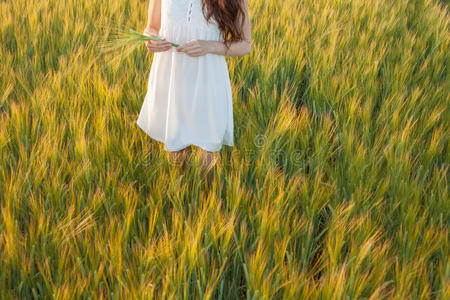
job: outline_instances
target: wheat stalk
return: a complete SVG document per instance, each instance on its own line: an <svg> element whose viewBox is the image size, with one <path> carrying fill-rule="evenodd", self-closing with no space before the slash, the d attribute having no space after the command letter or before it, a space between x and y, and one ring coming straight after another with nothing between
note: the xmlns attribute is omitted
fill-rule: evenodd
<svg viewBox="0 0 450 300"><path fill-rule="evenodd" d="M105 32L106 39L102 41L99 45L100 52L103 54L120 51L120 55L116 56L112 61L121 60L128 56L130 54L140 45L150 40L160 41L164 40L159 37L142 34L130 28L123 25L100 25L99 27L103 28ZM169 41L172 46L177 47L180 45Z"/></svg>

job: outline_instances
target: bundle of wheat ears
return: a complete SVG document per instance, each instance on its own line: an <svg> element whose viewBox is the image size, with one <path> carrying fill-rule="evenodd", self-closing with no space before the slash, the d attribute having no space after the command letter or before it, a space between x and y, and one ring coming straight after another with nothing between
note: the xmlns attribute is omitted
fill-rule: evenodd
<svg viewBox="0 0 450 300"><path fill-rule="evenodd" d="M121 53L112 60L115 61L120 61L129 55L134 50L140 45L150 40L160 41L164 40L160 37L156 36L151 36L146 34L142 34L134 30L123 25L112 25L106 26L101 26L104 30L108 32L104 41L100 45L101 53L105 54L107 53L114 52ZM172 46L177 47L180 45L169 41Z"/></svg>

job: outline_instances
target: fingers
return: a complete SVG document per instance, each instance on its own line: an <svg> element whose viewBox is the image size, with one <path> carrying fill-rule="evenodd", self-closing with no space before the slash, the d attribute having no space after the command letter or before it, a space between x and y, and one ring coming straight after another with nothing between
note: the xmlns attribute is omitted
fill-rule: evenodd
<svg viewBox="0 0 450 300"><path fill-rule="evenodd" d="M157 38L161 38L163 40L149 40L145 42L145 44L148 50L154 52L160 52L169 50L172 46L170 43L165 40L165 37L161 37L158 35L154 33L150 32L145 32L144 30L144 35L151 37Z"/></svg>
<svg viewBox="0 0 450 300"><path fill-rule="evenodd" d="M177 52L183 52L191 56L199 56L203 54L203 50L195 45L190 45L188 46L184 46L183 48L179 49L180 47L176 48Z"/></svg>
<svg viewBox="0 0 450 300"><path fill-rule="evenodd" d="M155 52L161 52L169 50L172 47L166 46L159 46L151 45L147 45L147 49L150 51Z"/></svg>
<svg viewBox="0 0 450 300"><path fill-rule="evenodd" d="M205 54L205 52L201 45L200 45L198 40L191 40L176 48L176 51L179 52L183 52L191 56L200 56Z"/></svg>
<svg viewBox="0 0 450 300"><path fill-rule="evenodd" d="M198 49L190 49L188 50L182 51L188 55L193 56L198 56L202 55L202 51Z"/></svg>
<svg viewBox="0 0 450 300"><path fill-rule="evenodd" d="M190 41L186 43L177 47L177 51L181 52L181 51L185 52L184 51L189 49L193 47L194 46L193 42Z"/></svg>
<svg viewBox="0 0 450 300"><path fill-rule="evenodd" d="M146 46L148 49L149 50L153 52L160 52L169 50L172 46L171 44L164 39L163 41L158 41L150 40L146 42Z"/></svg>
<svg viewBox="0 0 450 300"><path fill-rule="evenodd" d="M177 47L177 52L186 52L184 53L188 54L197 48L193 47L195 46L189 45L185 45Z"/></svg>
<svg viewBox="0 0 450 300"><path fill-rule="evenodd" d="M177 47L176 51L177 50L179 52L184 52L189 51L192 47L188 45L184 45Z"/></svg>
<svg viewBox="0 0 450 300"><path fill-rule="evenodd" d="M159 45L149 44L148 43L147 48L150 50L154 52L166 51L170 49L171 47L170 43L169 45Z"/></svg>

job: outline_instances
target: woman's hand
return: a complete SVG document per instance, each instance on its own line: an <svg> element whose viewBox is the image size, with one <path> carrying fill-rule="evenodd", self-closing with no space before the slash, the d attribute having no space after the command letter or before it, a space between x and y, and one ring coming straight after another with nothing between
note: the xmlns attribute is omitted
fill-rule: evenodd
<svg viewBox="0 0 450 300"><path fill-rule="evenodd" d="M191 40L184 44L177 47L176 50L178 52L183 52L191 56L198 57L196 56L201 56L207 54L209 51L209 42L205 40Z"/></svg>
<svg viewBox="0 0 450 300"><path fill-rule="evenodd" d="M163 39L163 41L158 41L152 40L146 41L146 47L147 47L149 51L155 52L159 52L168 51L172 46L170 43L165 40L165 38L160 37L157 35L146 30L145 32L144 30L144 35L154 37L158 37Z"/></svg>

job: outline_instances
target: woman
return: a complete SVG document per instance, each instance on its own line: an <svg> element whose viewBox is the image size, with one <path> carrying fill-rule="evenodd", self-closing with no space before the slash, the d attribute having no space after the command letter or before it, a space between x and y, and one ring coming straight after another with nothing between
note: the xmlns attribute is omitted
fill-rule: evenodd
<svg viewBox="0 0 450 300"><path fill-rule="evenodd" d="M154 54L148 82L148 90L138 118L137 123L150 137L164 143L164 150L168 151L172 159L186 156L187 146L196 145L202 153L202 164L211 167L211 162L216 162L223 144L233 147L233 114L231 85L225 56L244 56L251 51L251 32L247 0L150 0L147 25L144 34L161 37L163 41L148 41L145 46ZM177 43L178 48L170 43Z"/></svg>

